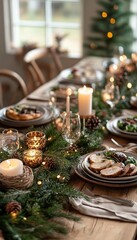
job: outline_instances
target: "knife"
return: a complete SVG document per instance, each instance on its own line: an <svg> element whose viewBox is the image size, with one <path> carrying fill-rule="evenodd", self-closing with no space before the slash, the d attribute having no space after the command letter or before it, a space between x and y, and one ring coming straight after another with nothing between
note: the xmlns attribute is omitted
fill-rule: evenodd
<svg viewBox="0 0 137 240"><path fill-rule="evenodd" d="M27 100L40 101L45 101L43 102L47 101L48 103L49 99L48 97L32 96L29 96L28 95Z"/></svg>

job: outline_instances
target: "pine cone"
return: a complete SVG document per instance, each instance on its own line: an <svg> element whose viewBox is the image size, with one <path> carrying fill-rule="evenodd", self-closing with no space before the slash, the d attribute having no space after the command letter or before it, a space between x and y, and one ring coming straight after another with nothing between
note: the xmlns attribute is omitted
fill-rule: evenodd
<svg viewBox="0 0 137 240"><path fill-rule="evenodd" d="M47 156L45 157L44 158L42 164L43 165L45 169L50 170L56 169L55 168L56 165L55 162L51 156Z"/></svg>
<svg viewBox="0 0 137 240"><path fill-rule="evenodd" d="M21 212L22 208L20 203L16 201L12 201L6 204L6 212L9 214L13 213L13 212L17 214Z"/></svg>
<svg viewBox="0 0 137 240"><path fill-rule="evenodd" d="M74 145L69 146L68 151L71 152L76 152L78 150L78 146L76 144L72 144Z"/></svg>
<svg viewBox="0 0 137 240"><path fill-rule="evenodd" d="M86 128L87 128L91 130L95 129L98 125L99 125L100 121L98 117L94 115L91 116L91 117L86 120Z"/></svg>

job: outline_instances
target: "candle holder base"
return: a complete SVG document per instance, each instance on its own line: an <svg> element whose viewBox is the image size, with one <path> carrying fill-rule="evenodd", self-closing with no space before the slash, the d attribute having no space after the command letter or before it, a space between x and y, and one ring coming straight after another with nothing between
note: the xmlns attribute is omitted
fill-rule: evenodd
<svg viewBox="0 0 137 240"><path fill-rule="evenodd" d="M34 177L33 172L31 168L27 166L24 166L23 169L23 173L22 175L14 176L15 177L11 176L12 177L8 176L5 176L1 174L0 175L0 188L7 189L26 189L32 186Z"/></svg>

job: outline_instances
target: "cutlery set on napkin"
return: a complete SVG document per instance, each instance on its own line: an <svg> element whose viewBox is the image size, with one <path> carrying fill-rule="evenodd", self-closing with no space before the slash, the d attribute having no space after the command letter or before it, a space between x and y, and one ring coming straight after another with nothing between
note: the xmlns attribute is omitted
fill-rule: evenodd
<svg viewBox="0 0 137 240"><path fill-rule="evenodd" d="M110 219L128 222L137 222L137 203L133 201L125 199L118 198L114 198L109 196L100 195L93 195L88 189L86 197L88 197L88 199L83 197L75 199L73 198L69 199L69 203L70 203L72 207L82 214L90 216L95 217Z"/></svg>

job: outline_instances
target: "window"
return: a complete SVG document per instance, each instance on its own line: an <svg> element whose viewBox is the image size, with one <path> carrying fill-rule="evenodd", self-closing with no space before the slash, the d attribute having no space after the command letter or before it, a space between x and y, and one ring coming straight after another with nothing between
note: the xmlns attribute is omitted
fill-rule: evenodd
<svg viewBox="0 0 137 240"><path fill-rule="evenodd" d="M9 46L20 47L27 43L31 44L35 43L39 46L50 46L56 43L56 37L64 36L61 45L62 49L67 50L71 54L76 54L80 55L82 52L82 30L81 26L82 18L82 1L80 0L27 0L4 0L5 5L5 9L8 9L8 13L10 26L9 28L10 32L6 32L7 42L7 46L9 50Z"/></svg>

